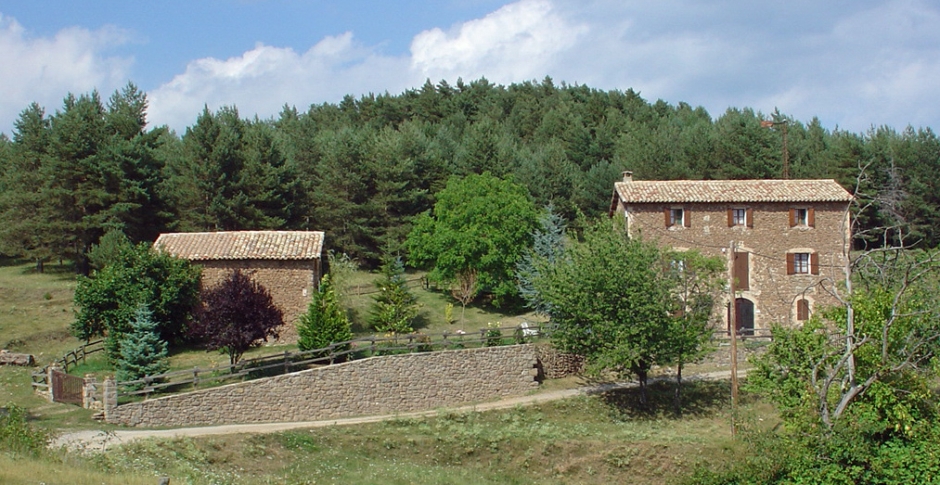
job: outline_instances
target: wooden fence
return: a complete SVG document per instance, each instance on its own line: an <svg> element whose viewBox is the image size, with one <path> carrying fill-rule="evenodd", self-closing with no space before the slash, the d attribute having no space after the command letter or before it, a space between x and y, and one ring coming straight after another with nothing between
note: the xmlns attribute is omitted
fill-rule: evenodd
<svg viewBox="0 0 940 485"><path fill-rule="evenodd" d="M49 392L50 388L50 384L48 381L49 367L56 365L61 368L63 373L68 373L70 368L85 362L87 356L104 350L104 340L95 340L70 351L60 358L38 370L31 374L32 384L34 391L45 392Z"/></svg>
<svg viewBox="0 0 940 485"><path fill-rule="evenodd" d="M152 393L189 391L236 381L241 381L284 374L310 368L376 356L418 352L503 345L530 342L545 336L545 330L536 324L526 324L515 327L487 327L474 332L459 333L386 335L362 337L332 344L326 348L293 352L289 351L251 359L245 359L233 365L223 365L206 368L197 367L145 377L137 380L117 382L118 397L128 399L137 396L149 397Z"/></svg>

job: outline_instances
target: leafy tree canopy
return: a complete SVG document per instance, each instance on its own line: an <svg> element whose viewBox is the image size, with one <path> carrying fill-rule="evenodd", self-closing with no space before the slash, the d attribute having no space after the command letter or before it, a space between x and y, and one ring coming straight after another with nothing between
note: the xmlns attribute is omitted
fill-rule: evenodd
<svg viewBox="0 0 940 485"><path fill-rule="evenodd" d="M140 305L146 305L153 313L161 340L174 344L184 340L193 318L192 312L199 299L200 269L186 260L180 259L141 243L135 246L127 242L109 248L116 256L112 262L89 277L79 276L73 302L77 308L76 320L71 325L72 333L81 339L88 340L96 336L106 336L109 355L113 360L119 357L120 342L134 317L134 313Z"/></svg>
<svg viewBox="0 0 940 485"><path fill-rule="evenodd" d="M431 267L429 279L449 285L471 273L476 273L475 290L491 294L498 303L517 294L513 273L516 263L531 243L531 234L537 225L537 212L525 188L485 173L481 175L472 174L462 178L453 177L439 194L433 210L418 217L406 243L412 265Z"/></svg>
<svg viewBox="0 0 940 485"><path fill-rule="evenodd" d="M536 260L537 276L533 281L534 288L551 307L552 339L560 349L585 356L594 371L606 370L637 376L643 388L651 366L687 361L693 358L703 343L711 312L718 271L714 271L718 262L692 255L677 255L650 242L629 238L621 228L612 228L609 220L604 219L585 228L582 241L571 244L560 259L553 263L545 259ZM690 272L680 274L679 261L689 261ZM701 292L701 295L682 295L683 290ZM701 272L692 273L692 264Z"/></svg>

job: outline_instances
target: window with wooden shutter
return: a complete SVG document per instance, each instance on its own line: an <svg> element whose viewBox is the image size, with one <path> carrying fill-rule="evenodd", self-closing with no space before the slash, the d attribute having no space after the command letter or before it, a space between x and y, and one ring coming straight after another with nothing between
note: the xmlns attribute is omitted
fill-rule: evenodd
<svg viewBox="0 0 940 485"><path fill-rule="evenodd" d="M690 227L690 221L687 209L681 208L667 208L664 212L666 227Z"/></svg>
<svg viewBox="0 0 940 485"><path fill-rule="evenodd" d="M814 213L813 209L799 208L793 208L789 210L789 217L790 227L804 226L805 227L813 227L815 222L814 219Z"/></svg>
<svg viewBox="0 0 940 485"><path fill-rule="evenodd" d="M742 227L749 226L748 221L749 221L748 216L750 209L738 208L729 209L729 227L737 226Z"/></svg>
<svg viewBox="0 0 940 485"><path fill-rule="evenodd" d="M799 299L797 302L797 321L803 321L808 320L810 315L810 305L808 300L804 299Z"/></svg>
<svg viewBox="0 0 940 485"><path fill-rule="evenodd" d="M816 253L787 253L786 261L787 263L787 275L800 274L818 274L818 257Z"/></svg>
<svg viewBox="0 0 940 485"><path fill-rule="evenodd" d="M749 290L749 267L748 252L734 252L732 277L734 278L734 286L735 290Z"/></svg>

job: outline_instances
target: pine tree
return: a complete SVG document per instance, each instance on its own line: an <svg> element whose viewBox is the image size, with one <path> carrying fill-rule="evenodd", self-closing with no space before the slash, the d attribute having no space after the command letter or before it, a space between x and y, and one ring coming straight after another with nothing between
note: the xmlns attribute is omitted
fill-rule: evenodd
<svg viewBox="0 0 940 485"><path fill-rule="evenodd" d="M120 355L117 361L117 369L116 376L119 381L128 381L140 379L145 376L159 374L164 372L170 367L167 360L168 352L166 342L160 339L158 333L158 324L153 318L151 310L145 305L141 305L137 309L133 318L130 322L130 331L124 335L120 345Z"/></svg>
<svg viewBox="0 0 940 485"><path fill-rule="evenodd" d="M320 283L318 291L314 293L306 314L302 315L298 324L298 332L299 336L298 347L302 351L327 348L330 344L351 340L352 334L350 321L339 304L329 275L324 275ZM348 345L341 348L337 347L335 351L348 350Z"/></svg>
<svg viewBox="0 0 940 485"><path fill-rule="evenodd" d="M418 313L419 306L415 297L409 290L405 279L404 266L400 258L386 257L380 269L382 277L374 283L379 291L373 300L371 322L376 331L402 334L412 332L414 320Z"/></svg>
<svg viewBox="0 0 940 485"><path fill-rule="evenodd" d="M553 205L548 205L539 220L539 228L532 233L533 245L521 258L516 268L517 287L520 295L526 301L527 305L540 315L551 315L551 305L543 299L534 286L533 281L539 277L537 260L545 261L551 267L563 256L566 225L564 219L556 213Z"/></svg>

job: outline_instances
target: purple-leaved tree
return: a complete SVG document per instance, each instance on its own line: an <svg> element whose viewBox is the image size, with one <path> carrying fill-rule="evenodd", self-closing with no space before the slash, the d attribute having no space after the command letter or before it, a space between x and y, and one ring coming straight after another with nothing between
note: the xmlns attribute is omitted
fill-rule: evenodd
<svg viewBox="0 0 940 485"><path fill-rule="evenodd" d="M194 335L206 344L207 350L225 350L228 354L232 365L238 362L245 351L271 338L278 338L278 329L283 323L283 313L273 302L271 295L263 286L252 280L245 274L235 269L221 284L205 292L203 296L198 321L194 328Z"/></svg>

